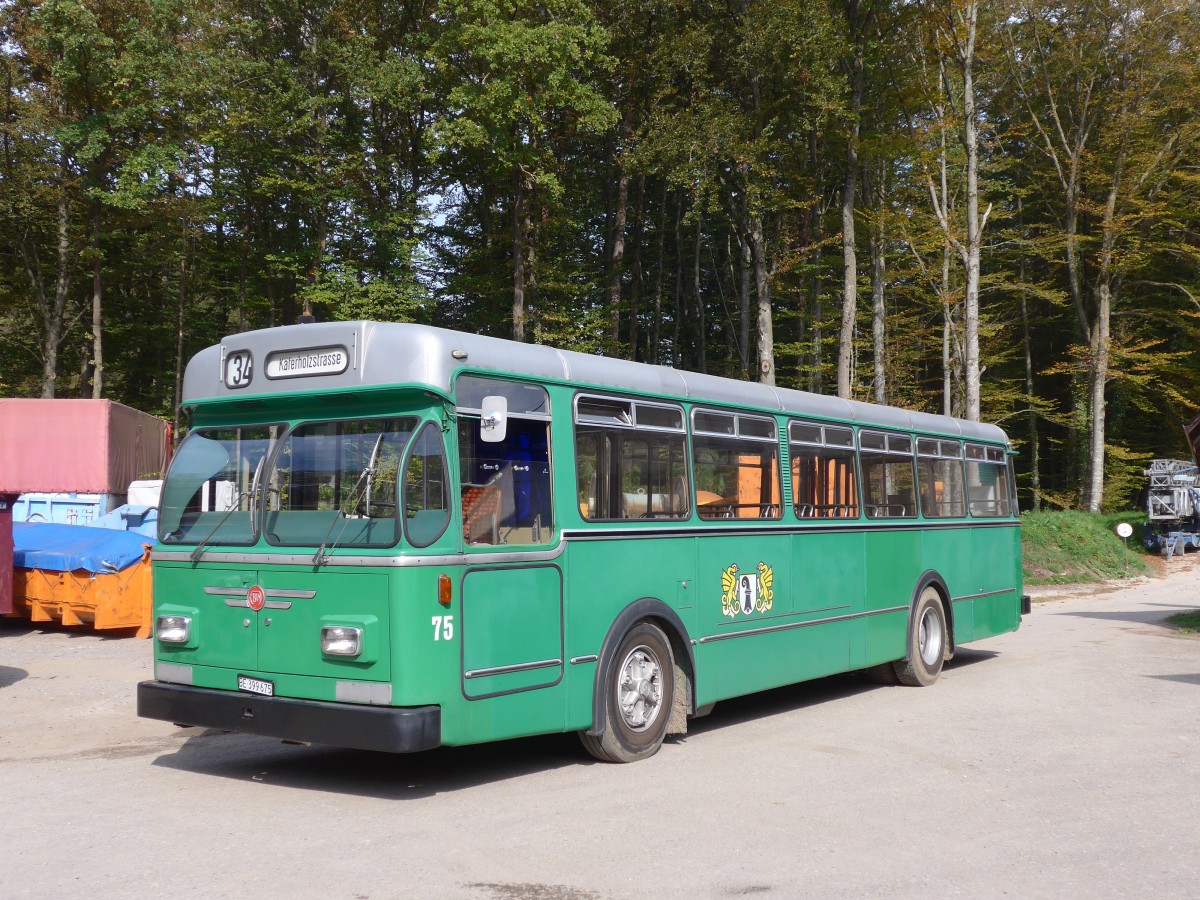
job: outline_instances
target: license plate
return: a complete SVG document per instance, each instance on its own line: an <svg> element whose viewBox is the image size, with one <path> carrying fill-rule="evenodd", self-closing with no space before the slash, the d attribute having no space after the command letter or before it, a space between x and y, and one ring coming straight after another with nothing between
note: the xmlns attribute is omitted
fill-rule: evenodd
<svg viewBox="0 0 1200 900"><path fill-rule="evenodd" d="M267 696L273 696L274 692L274 687L273 682L240 675L238 677L238 689L244 691Z"/></svg>

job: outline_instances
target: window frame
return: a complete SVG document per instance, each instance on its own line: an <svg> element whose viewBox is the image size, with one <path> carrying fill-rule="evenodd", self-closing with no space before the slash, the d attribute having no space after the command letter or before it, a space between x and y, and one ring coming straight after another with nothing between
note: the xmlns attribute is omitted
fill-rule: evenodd
<svg viewBox="0 0 1200 900"><path fill-rule="evenodd" d="M308 510L272 510L268 508L269 487L270 477L276 470L279 458L288 442L298 431L307 426L322 425L340 426L369 421L378 421L382 422L411 420L414 426L403 446L397 468L396 503L392 516L395 526L395 538L390 542L345 542L339 536L340 530L336 529L331 533L332 543L340 547L376 550L398 548L404 540L404 530L401 515L402 485L400 481L411 444L423 426L421 416L415 413L383 413L356 417L306 419L293 423L277 441L264 469L260 491L260 513L262 538L272 547L307 547L316 545L304 542L273 539L266 528L267 516L272 513L297 512L308 512ZM344 516L339 505L335 511ZM378 517L382 522L387 517Z"/></svg>
<svg viewBox="0 0 1200 900"><path fill-rule="evenodd" d="M697 517L702 522L720 524L778 522L783 519L783 475L778 422L773 415L698 405L692 407L689 414L692 442L689 458L692 474L692 485ZM729 505L730 511L713 516L701 516L696 477L696 456L700 449L697 439L704 439L740 443L748 442L773 447L774 478L772 494L775 500L745 504L737 503ZM697 420L703 416L726 417L731 420L732 431L721 431L698 427ZM769 425L770 435L743 432L743 423ZM737 515L734 511L743 507L760 508L759 516L745 517ZM763 514L773 510L773 515Z"/></svg>
<svg viewBox="0 0 1200 900"><path fill-rule="evenodd" d="M691 519L694 509L693 474L687 427L687 415L682 403L642 399L580 390L572 400L572 423L574 483L576 496L580 493L580 428L586 429L606 446L597 446L597 457L607 460L610 468L626 457L622 450L638 433L645 436L648 460L657 445L653 441L654 436L677 436L680 441L681 460L684 470L684 506L680 514L652 514L653 492L647 492L647 512L638 516L589 516L586 503L578 501L579 518L588 523L639 522L662 522L677 523ZM590 401L613 404L614 408L623 408L628 412L625 417L605 418L581 413L581 407ZM678 426L643 423L640 410L675 413L678 418ZM614 490L611 471L602 473L598 470L595 475L597 500L600 492L600 481L604 479L607 504L611 510ZM615 442L604 432L614 432L621 437Z"/></svg>
<svg viewBox="0 0 1200 900"><path fill-rule="evenodd" d="M446 533L453 517L453 494L450 475L450 466L447 452L445 436L440 422L436 420L426 420L423 424L419 424L406 450L399 479L401 489L398 503L400 507L400 522L402 527L404 540L409 546L420 549L433 545ZM442 468L443 497L445 514L441 527L432 538L424 542L416 542L412 537L407 513L408 505L409 472L418 444L426 431L431 429L435 432L440 449Z"/></svg>
<svg viewBox="0 0 1200 900"><path fill-rule="evenodd" d="M465 420L482 420L482 407L461 405L459 401L460 384L467 380L498 385L497 395L508 396L503 387L512 385L524 391L539 390L544 400L544 410L515 409L509 406L505 418L545 423L546 432L546 482L550 521L533 530L547 535L543 540L513 543L478 541L469 541L465 533L459 535L465 549L470 552L501 552L510 550L522 552L547 548L557 544L560 525L555 502L555 464L554 460L551 393L544 384L499 373L463 371L456 376L454 384L455 421L452 430L454 434L454 458L447 463L453 465L451 488L452 521L456 513L460 519L459 529L465 531L469 517L464 505L464 488L469 484L463 480L463 451L460 429Z"/></svg>
<svg viewBox="0 0 1200 900"><path fill-rule="evenodd" d="M993 445L967 442L964 447L964 489L966 493L967 510L969 517L989 520L1011 518L1017 515L1016 498L1009 455L1004 449ZM970 496L970 467L973 462L977 466L991 466L996 472L997 484L1003 481L1006 497L1002 500L972 500ZM997 504L995 513L975 512L976 503L988 503ZM1006 510L998 505L1002 502L1008 506ZM980 452L981 456L973 456L973 451Z"/></svg>
<svg viewBox="0 0 1200 900"><path fill-rule="evenodd" d="M787 423L787 435L789 464L788 469L789 484L792 492L792 510L795 517L805 522L833 520L842 521L861 518L864 512L856 435L853 427L845 424L798 419L789 419ZM822 450L832 450L833 454L818 458L825 462L844 458L848 460L855 503L839 504L847 509L847 515L818 515L815 506L811 515L805 515L800 512L795 475L795 461L800 458L796 452L808 453ZM798 427L818 429L819 440L807 440L795 437L793 433ZM849 443L830 442L830 429L848 435Z"/></svg>
<svg viewBox="0 0 1200 900"><path fill-rule="evenodd" d="M961 439L944 437L918 436L916 442L918 500L922 517L926 519L950 519L967 518L969 513L966 492L966 474L964 462L964 443ZM925 487L922 462L931 460L933 465L957 461L960 511L943 513L939 510L953 501L937 500L933 492L936 482L930 485L929 501L927 510ZM943 492L947 488L943 483Z"/></svg>
<svg viewBox="0 0 1200 900"><path fill-rule="evenodd" d="M912 434L875 428L860 428L858 432L858 444L857 449L863 515L870 520L891 519L900 519L904 520L917 519L920 513L920 502L918 484L918 474L915 453L915 441ZM864 452L873 457L884 457L896 461L907 460L912 479L912 512L898 515L888 513L871 516L868 511L867 492L868 480L865 473ZM863 440L877 438L883 438L881 447L863 447ZM873 504L875 508L889 509L896 504Z"/></svg>

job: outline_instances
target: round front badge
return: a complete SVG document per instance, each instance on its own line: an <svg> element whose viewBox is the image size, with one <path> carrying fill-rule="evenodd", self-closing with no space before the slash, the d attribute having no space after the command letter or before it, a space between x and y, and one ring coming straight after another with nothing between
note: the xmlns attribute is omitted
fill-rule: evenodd
<svg viewBox="0 0 1200 900"><path fill-rule="evenodd" d="M250 608L255 611L261 610L265 603L265 592L260 586L256 585L249 588L247 594L247 603Z"/></svg>

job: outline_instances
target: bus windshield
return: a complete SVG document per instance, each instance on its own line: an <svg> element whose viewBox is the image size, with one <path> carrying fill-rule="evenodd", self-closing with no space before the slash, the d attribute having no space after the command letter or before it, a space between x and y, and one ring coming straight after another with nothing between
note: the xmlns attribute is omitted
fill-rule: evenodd
<svg viewBox="0 0 1200 900"><path fill-rule="evenodd" d="M172 544L196 544L216 539L225 544L251 544L255 538L251 513L255 500L255 479L274 442L283 430L278 424L241 427L203 428L192 432L181 444L167 476L162 495L160 514L160 541Z"/></svg>
<svg viewBox="0 0 1200 900"><path fill-rule="evenodd" d="M418 423L416 417L304 423L289 433L271 462L269 476L264 479L265 503L264 530L268 542L275 545L393 547L399 539L400 523L398 515L399 474L406 447Z"/></svg>

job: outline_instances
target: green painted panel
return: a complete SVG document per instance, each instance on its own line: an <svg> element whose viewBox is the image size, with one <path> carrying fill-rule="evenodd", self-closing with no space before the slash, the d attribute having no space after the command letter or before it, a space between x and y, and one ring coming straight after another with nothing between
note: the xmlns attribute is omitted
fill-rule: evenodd
<svg viewBox="0 0 1200 900"><path fill-rule="evenodd" d="M467 697L477 698L500 692L548 686L557 683L563 675L562 599L561 574L556 566L530 566L522 567L469 570L464 577L462 591L463 691ZM518 672L500 670L549 662L556 663Z"/></svg>
<svg viewBox="0 0 1200 900"><path fill-rule="evenodd" d="M246 589L257 581L257 572L252 569L224 569L157 563L153 572L153 594L156 611L166 607L195 609L194 626L197 636L191 649L174 649L169 645L157 644L158 655L163 661L184 664L202 663L206 665L254 671L258 664L255 613L244 606L232 608L224 601L244 599Z"/></svg>
<svg viewBox="0 0 1200 900"><path fill-rule="evenodd" d="M792 536L782 534L723 535L702 541L703 547L698 566L697 590L701 636L708 636L765 627L790 618L795 611L797 592L794 570Z"/></svg>
<svg viewBox="0 0 1200 900"><path fill-rule="evenodd" d="M912 601L912 594L918 579L926 567L922 549L923 533L915 531L882 531L867 533L864 559L865 579L864 611L883 610L899 605L908 606Z"/></svg>
<svg viewBox="0 0 1200 900"><path fill-rule="evenodd" d="M291 603L287 609L265 608L258 612L255 624L259 638L259 670L266 673L285 673L362 681L382 681L390 679L388 576L382 573L360 574L325 568L318 571L261 571L260 583L268 595L268 602ZM321 627L329 624L342 624L361 628L363 632L363 653L357 658L326 657L321 651ZM275 596L274 591L315 592L315 596Z"/></svg>
<svg viewBox="0 0 1200 900"><path fill-rule="evenodd" d="M795 576L792 583L793 609L798 612L812 613L814 617L843 614L848 611L861 609L861 601L865 585L865 557L866 535L862 533L841 534L824 532L810 532L793 536L793 557L795 561Z"/></svg>
<svg viewBox="0 0 1200 900"><path fill-rule="evenodd" d="M568 544L563 561L566 583L567 678L570 696L568 726L575 729L590 727L592 719L593 690L596 667L594 663L569 665L570 658L599 654L605 637L620 612L636 601L649 598L661 601L676 612L688 633L683 639L692 639L697 635L696 606L702 594L696 576L697 539L693 537L653 537L651 528L645 538L579 541Z"/></svg>
<svg viewBox="0 0 1200 900"><path fill-rule="evenodd" d="M697 650L698 665L703 673L696 700L702 704L845 671L847 667L850 625L846 619L819 625L781 630L748 637L737 637L703 643Z"/></svg>

